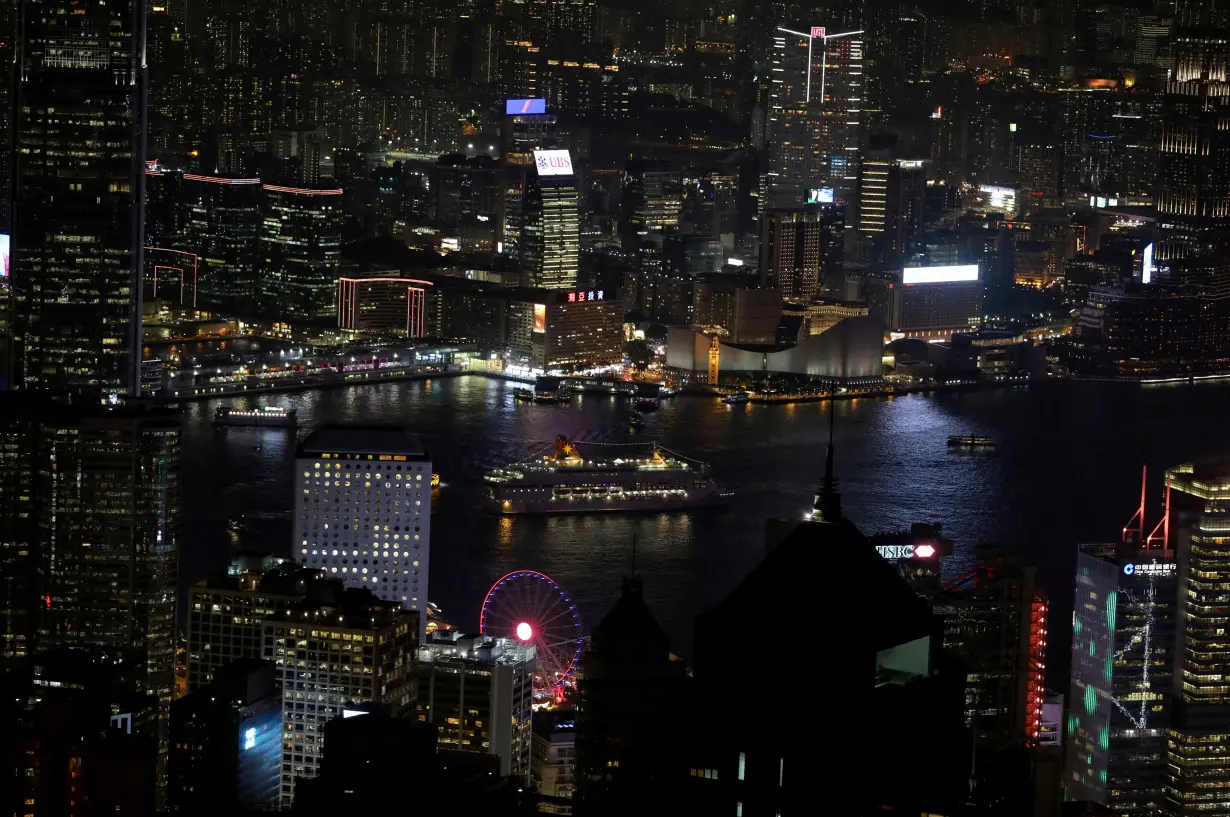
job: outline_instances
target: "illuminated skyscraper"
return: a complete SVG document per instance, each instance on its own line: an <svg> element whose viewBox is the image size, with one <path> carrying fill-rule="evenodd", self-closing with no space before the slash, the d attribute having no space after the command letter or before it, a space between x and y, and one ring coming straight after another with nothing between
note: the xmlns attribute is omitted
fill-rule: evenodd
<svg viewBox="0 0 1230 817"><path fill-rule="evenodd" d="M418 611L420 623L426 626L430 553L430 502L432 469L429 455L418 440L401 428L323 427L310 436L299 449L296 459L294 536L295 552L300 564L324 570L330 578L340 579L348 587L369 589L378 597Z"/></svg>
<svg viewBox="0 0 1230 817"><path fill-rule="evenodd" d="M800 201L804 190L815 187L834 187L837 203L849 203L857 189L859 144L863 118L862 31L827 34L825 27L813 26L807 32L780 27L774 33L768 123L770 150L768 177L769 205L786 204L789 198Z"/></svg>
<svg viewBox="0 0 1230 817"><path fill-rule="evenodd" d="M1072 643L1071 680L1066 742L1068 747L1064 779L1065 799L1102 803L1121 815L1151 815L1164 812L1167 777L1166 741L1172 713L1173 663L1175 652L1178 576L1174 550L1110 544L1081 546L1077 561Z"/></svg>
<svg viewBox="0 0 1230 817"><path fill-rule="evenodd" d="M336 317L336 290L340 266L342 221L341 198L343 191L337 188L308 188L266 184L263 188L263 219L260 236L263 267L260 271L260 284L264 296L262 306L285 321L322 321Z"/></svg>
<svg viewBox="0 0 1230 817"><path fill-rule="evenodd" d="M196 282L197 304L208 309L221 309L231 314L252 314L257 294L256 265L261 214L261 179L254 178L219 177L185 173L182 186L187 213L186 225L187 249L197 255Z"/></svg>
<svg viewBox="0 0 1230 817"><path fill-rule="evenodd" d="M762 267L768 271L771 284L779 290L784 299L808 303L821 295L826 285L833 288L842 275L844 208L834 205L813 205L804 210L773 210L764 219L766 237L762 245L765 258Z"/></svg>
<svg viewBox="0 0 1230 817"><path fill-rule="evenodd" d="M139 388L140 307L146 98L145 4L136 0L102 0L84 4L73 0L20 0L16 60L13 203L14 226L12 276L15 353L15 389L53 389L91 398L134 392Z"/></svg>
<svg viewBox="0 0 1230 817"><path fill-rule="evenodd" d="M534 154L536 173L528 179L525 200L525 217L520 238L522 271L528 285L546 289L570 289L576 286L580 251L580 214L578 184L569 150L536 150Z"/></svg>
<svg viewBox="0 0 1230 817"><path fill-rule="evenodd" d="M1193 251L1200 233L1208 229L1230 225L1230 129L1230 78L1227 73L1230 56L1230 37L1220 33L1185 33L1174 38L1175 64L1168 77L1162 97L1162 114L1157 195L1157 213L1164 237L1158 251L1158 261L1165 261L1186 255Z"/></svg>
<svg viewBox="0 0 1230 817"><path fill-rule="evenodd" d="M1166 478L1173 504L1168 515L1167 539L1174 542L1183 594L1178 607L1179 649L1174 688L1178 699L1168 739L1169 786L1168 793L1170 815L1230 816L1230 687L1222 671L1230 662L1230 643L1225 636L1225 576L1230 568L1230 541L1224 520L1230 507L1230 468L1224 460L1183 464L1167 471Z"/></svg>

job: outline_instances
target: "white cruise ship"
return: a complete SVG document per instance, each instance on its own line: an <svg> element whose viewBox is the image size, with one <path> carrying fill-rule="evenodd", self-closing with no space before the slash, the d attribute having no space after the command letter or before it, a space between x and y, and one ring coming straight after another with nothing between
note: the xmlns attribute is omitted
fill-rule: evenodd
<svg viewBox="0 0 1230 817"><path fill-rule="evenodd" d="M552 455L516 463L489 472L484 476L490 485L490 500L495 511L504 514L558 514L575 513L673 511L727 504L734 493L721 490L711 477L707 464L690 462L654 446L651 454L639 457L634 454L589 459L564 437L559 436ZM629 450L621 445L615 450Z"/></svg>

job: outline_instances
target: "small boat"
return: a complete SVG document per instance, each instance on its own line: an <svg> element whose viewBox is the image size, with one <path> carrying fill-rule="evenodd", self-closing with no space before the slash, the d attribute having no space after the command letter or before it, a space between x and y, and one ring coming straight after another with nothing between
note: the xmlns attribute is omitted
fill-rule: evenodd
<svg viewBox="0 0 1230 817"><path fill-rule="evenodd" d="M628 420L629 426L634 429L638 429L644 427L646 421L641 413L635 411L629 414Z"/></svg>
<svg viewBox="0 0 1230 817"><path fill-rule="evenodd" d="M516 388L514 391L514 399L523 402L533 402L535 398L533 390L525 388Z"/></svg>
<svg viewBox="0 0 1230 817"><path fill-rule="evenodd" d="M727 395L723 398L723 402L727 404L741 404L749 402L750 396L743 392Z"/></svg>
<svg viewBox="0 0 1230 817"><path fill-rule="evenodd" d="M654 411L660 408L660 402L657 398L642 397L637 399L635 404L638 411Z"/></svg>
<svg viewBox="0 0 1230 817"><path fill-rule="evenodd" d="M947 443L949 447L995 447L996 441L994 438L971 435L949 435Z"/></svg>
<svg viewBox="0 0 1230 817"><path fill-rule="evenodd" d="M245 517L241 516L239 517L228 520L228 527L231 532L238 533L245 532L248 530L248 526Z"/></svg>

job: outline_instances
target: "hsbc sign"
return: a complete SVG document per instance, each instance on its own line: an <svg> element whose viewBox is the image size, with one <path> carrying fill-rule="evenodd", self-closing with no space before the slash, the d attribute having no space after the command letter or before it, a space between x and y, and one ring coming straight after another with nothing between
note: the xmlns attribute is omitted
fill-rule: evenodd
<svg viewBox="0 0 1230 817"><path fill-rule="evenodd" d="M937 550L934 546L927 544L915 545L907 544L905 545L880 545L875 548L881 556L887 560L894 561L918 558L929 559L936 555Z"/></svg>
<svg viewBox="0 0 1230 817"><path fill-rule="evenodd" d="M573 167L569 150L535 150L533 154L536 167L539 176L564 176L573 174Z"/></svg>

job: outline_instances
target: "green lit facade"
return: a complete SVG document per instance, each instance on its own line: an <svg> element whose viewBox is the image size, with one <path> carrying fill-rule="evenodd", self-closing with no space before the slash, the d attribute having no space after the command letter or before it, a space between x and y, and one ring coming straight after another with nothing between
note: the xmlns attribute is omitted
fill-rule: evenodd
<svg viewBox="0 0 1230 817"><path fill-rule="evenodd" d="M1171 721L1175 655L1178 572L1174 551L1114 545L1085 545L1078 553L1074 604L1070 687L1066 725L1068 750L1064 775L1064 799L1102 803L1125 815L1153 815L1164 810L1167 782L1167 735Z"/></svg>

